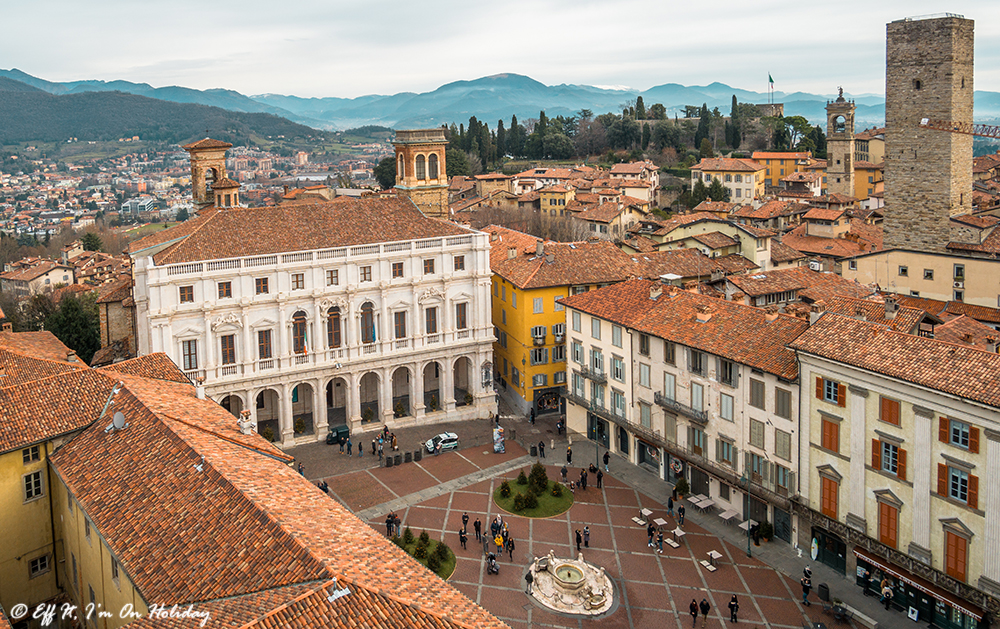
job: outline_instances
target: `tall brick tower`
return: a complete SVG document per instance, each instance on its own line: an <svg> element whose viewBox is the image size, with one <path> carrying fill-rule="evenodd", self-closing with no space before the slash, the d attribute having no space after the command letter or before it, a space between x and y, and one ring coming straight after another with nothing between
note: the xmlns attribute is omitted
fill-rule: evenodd
<svg viewBox="0 0 1000 629"><path fill-rule="evenodd" d="M943 252L951 238L950 217L971 212L972 180L972 136L919 128L922 117L970 123L973 118L973 63L974 21L952 14L922 18L909 18L887 24L885 202L884 247Z"/></svg>
<svg viewBox="0 0 1000 629"><path fill-rule="evenodd" d="M425 215L446 219L450 218L448 199L448 181L446 171L445 153L447 144L443 129L407 130L396 131L394 143L396 157L397 171L395 188L400 195L410 198Z"/></svg>
<svg viewBox="0 0 1000 629"><path fill-rule="evenodd" d="M855 119L855 103L844 99L842 87L837 100L827 103L827 189L830 194L835 193L853 197L855 193L853 160L855 145L854 125Z"/></svg>
<svg viewBox="0 0 1000 629"><path fill-rule="evenodd" d="M226 152L232 145L222 141L206 138L199 141L185 145L181 147L188 152L190 157L192 195L197 210L215 202L214 184L228 179L226 171Z"/></svg>

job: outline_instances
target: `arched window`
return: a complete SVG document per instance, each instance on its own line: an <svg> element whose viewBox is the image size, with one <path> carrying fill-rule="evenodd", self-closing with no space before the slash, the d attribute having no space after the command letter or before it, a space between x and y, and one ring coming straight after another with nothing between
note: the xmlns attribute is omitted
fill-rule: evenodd
<svg viewBox="0 0 1000 629"><path fill-rule="evenodd" d="M841 133L845 132L846 126L846 119L842 116L836 116L834 123L834 131L837 133Z"/></svg>
<svg viewBox="0 0 1000 629"><path fill-rule="evenodd" d="M342 346L341 323L341 316L339 307L333 307L328 310L327 326L328 340L328 344L329 348L338 348Z"/></svg>
<svg viewBox="0 0 1000 629"><path fill-rule="evenodd" d="M438 154L431 154L428 159L429 179L436 179L439 177L438 158Z"/></svg>
<svg viewBox="0 0 1000 629"><path fill-rule="evenodd" d="M415 168L416 178L419 180L426 180L426 170L425 159L423 155L418 155L415 160Z"/></svg>
<svg viewBox="0 0 1000 629"><path fill-rule="evenodd" d="M370 302L366 302L361 309L361 318L360 322L362 343L367 344L376 342L376 336L374 305Z"/></svg>
<svg viewBox="0 0 1000 629"><path fill-rule="evenodd" d="M405 160L401 154L398 158L397 177L402 180L405 176Z"/></svg>
<svg viewBox="0 0 1000 629"><path fill-rule="evenodd" d="M292 324L292 330L293 352L297 354L303 354L307 353L307 317L305 311L298 311L293 315Z"/></svg>

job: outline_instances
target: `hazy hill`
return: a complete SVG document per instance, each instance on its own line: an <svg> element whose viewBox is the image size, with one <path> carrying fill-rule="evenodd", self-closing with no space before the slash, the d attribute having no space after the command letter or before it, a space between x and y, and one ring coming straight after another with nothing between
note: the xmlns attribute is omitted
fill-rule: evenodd
<svg viewBox="0 0 1000 629"><path fill-rule="evenodd" d="M178 143L207 135L235 143L245 143L252 136L284 136L288 137L316 135L317 130L270 114L236 112L204 105L176 103L119 92L68 93L56 96L28 86L24 89L12 86L16 81L0 78L0 144L33 141L52 142L74 137L82 141L95 140L114 140L138 135L142 140Z"/></svg>

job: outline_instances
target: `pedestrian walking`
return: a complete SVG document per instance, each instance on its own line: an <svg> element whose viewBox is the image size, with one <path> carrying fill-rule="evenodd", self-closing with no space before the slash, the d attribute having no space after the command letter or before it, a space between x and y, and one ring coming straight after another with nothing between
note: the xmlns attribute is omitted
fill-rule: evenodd
<svg viewBox="0 0 1000 629"><path fill-rule="evenodd" d="M608 467L610 458L610 454L607 450L603 456L603 462L605 467L605 471L609 471Z"/></svg>
<svg viewBox="0 0 1000 629"><path fill-rule="evenodd" d="M567 447L566 455L566 459L567 465L571 464L572 462L572 452L571 445Z"/></svg>
<svg viewBox="0 0 1000 629"><path fill-rule="evenodd" d="M506 524L504 524L501 529L500 533L501 537L504 541L505 545L509 537L509 532L508 528Z"/></svg>
<svg viewBox="0 0 1000 629"><path fill-rule="evenodd" d="M578 554L581 550L582 536L581 532L578 528L575 532L576 541L576 545L578 552Z"/></svg>
<svg viewBox="0 0 1000 629"><path fill-rule="evenodd" d="M737 616L739 608L738 598L735 593L728 605L730 612L730 620L734 623L738 622Z"/></svg>
<svg viewBox="0 0 1000 629"><path fill-rule="evenodd" d="M391 443L393 451L398 451L398 444L396 436L395 437L394 433L390 435L391 441Z"/></svg>
<svg viewBox="0 0 1000 629"><path fill-rule="evenodd" d="M760 546L759 542L760 528L759 524L755 524L750 527L750 533L753 540L755 546Z"/></svg>
<svg viewBox="0 0 1000 629"><path fill-rule="evenodd" d="M338 440L340 449L340 454L343 454L345 450L346 440L342 435Z"/></svg>
<svg viewBox="0 0 1000 629"><path fill-rule="evenodd" d="M373 438L371 443L372 455L373 456L376 454L377 450L377 443L375 439Z"/></svg>
<svg viewBox="0 0 1000 629"><path fill-rule="evenodd" d="M538 446L538 450L540 458L545 458L545 453L544 455L545 449L544 442L543 440L539 442Z"/></svg>
<svg viewBox="0 0 1000 629"><path fill-rule="evenodd" d="M710 609L710 605L707 600L708 599L703 598L699 606L702 617L702 627L705 627Z"/></svg>
<svg viewBox="0 0 1000 629"><path fill-rule="evenodd" d="M347 449L347 455L350 457L352 454L352 449L353 445L351 439L348 437L346 445Z"/></svg>
<svg viewBox="0 0 1000 629"><path fill-rule="evenodd" d="M508 551L510 560L512 561L512 555L515 548L515 543L512 537L508 537L506 544L506 547Z"/></svg>
<svg viewBox="0 0 1000 629"><path fill-rule="evenodd" d="M664 538L662 529L658 529L657 542L658 552L662 554L663 550L663 540Z"/></svg>
<svg viewBox="0 0 1000 629"><path fill-rule="evenodd" d="M534 407L532 407L530 411L529 420L530 424L534 425L535 424L536 414Z"/></svg>
<svg viewBox="0 0 1000 629"><path fill-rule="evenodd" d="M589 548L590 534L589 526L585 526L585 527L583 531L584 547L585 547Z"/></svg>
<svg viewBox="0 0 1000 629"><path fill-rule="evenodd" d="M683 504L677 507L678 521L679 526L684 524L685 514L685 508Z"/></svg>
<svg viewBox="0 0 1000 629"><path fill-rule="evenodd" d="M491 537L495 537L499 532L500 526L496 518L495 517L490 526Z"/></svg>
<svg viewBox="0 0 1000 629"><path fill-rule="evenodd" d="M561 468L561 472L562 482L565 483L567 482L567 477L568 471L565 465Z"/></svg>
<svg viewBox="0 0 1000 629"><path fill-rule="evenodd" d="M667 512L669 516L673 517L674 513L674 505L673 498L668 496L667 508Z"/></svg>
<svg viewBox="0 0 1000 629"><path fill-rule="evenodd" d="M699 612L698 602L693 598L689 606L689 612L692 617L692 628L694 628L696 624L696 620Z"/></svg>
<svg viewBox="0 0 1000 629"><path fill-rule="evenodd" d="M383 459L383 446L380 442L378 445L378 451L379 461L381 462Z"/></svg>
<svg viewBox="0 0 1000 629"><path fill-rule="evenodd" d="M467 512L463 512L462 519L462 529L467 532L467 527L469 519Z"/></svg>
<svg viewBox="0 0 1000 629"><path fill-rule="evenodd" d="M391 513L386 516L385 522L386 530L386 537L392 537L393 520L394 520L393 516Z"/></svg>
<svg viewBox="0 0 1000 629"><path fill-rule="evenodd" d="M598 471L596 476L597 482L597 488L602 488L603 471L599 470Z"/></svg>
<svg viewBox="0 0 1000 629"><path fill-rule="evenodd" d="M534 579L530 569L525 576L526 585L526 589L525 594L531 594L533 581Z"/></svg>
<svg viewBox="0 0 1000 629"><path fill-rule="evenodd" d="M474 523L474 529L476 536L477 541L481 541L481 522L478 516Z"/></svg>
<svg viewBox="0 0 1000 629"><path fill-rule="evenodd" d="M487 536L483 535L481 539L483 546L483 550L484 556L488 556L489 554L489 541Z"/></svg>
<svg viewBox="0 0 1000 629"><path fill-rule="evenodd" d="M460 543L463 549L467 549L466 543L468 538L465 529L460 529L459 532Z"/></svg>
<svg viewBox="0 0 1000 629"><path fill-rule="evenodd" d="M647 526L648 543L648 547L653 547L653 540L656 530L653 524L650 522Z"/></svg>
<svg viewBox="0 0 1000 629"><path fill-rule="evenodd" d="M502 552L504 548L504 541L502 537L498 534L494 539L494 543L496 544L497 548L497 554L502 557Z"/></svg>
<svg viewBox="0 0 1000 629"><path fill-rule="evenodd" d="M881 599L884 604L886 610L890 610L892 604L893 598L893 590L891 586L887 583L882 590L882 599Z"/></svg>
<svg viewBox="0 0 1000 629"><path fill-rule="evenodd" d="M871 574L869 570L864 569L862 579L863 577L863 594L866 598L869 595Z"/></svg>
<svg viewBox="0 0 1000 629"><path fill-rule="evenodd" d="M304 467L303 463L300 462L298 465L298 473L303 476L304 476Z"/></svg>
<svg viewBox="0 0 1000 629"><path fill-rule="evenodd" d="M585 470L581 470L580 477L580 482L582 489L586 490L587 478L587 473Z"/></svg>
<svg viewBox="0 0 1000 629"><path fill-rule="evenodd" d="M802 589L802 601L805 606L810 606L811 604L808 599L808 596L811 589L811 580L809 577L803 576L800 581Z"/></svg>

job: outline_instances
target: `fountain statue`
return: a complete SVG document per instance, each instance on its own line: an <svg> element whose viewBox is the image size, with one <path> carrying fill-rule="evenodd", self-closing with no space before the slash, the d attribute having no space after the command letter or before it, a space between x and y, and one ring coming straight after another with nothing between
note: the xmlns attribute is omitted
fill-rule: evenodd
<svg viewBox="0 0 1000 629"><path fill-rule="evenodd" d="M545 556L535 558L529 568L532 572L534 580L531 597L541 606L561 613L589 616L599 616L605 614L612 608L614 601L614 590L613 585L604 568L586 562L581 552L576 559L564 559L556 558L552 550Z"/></svg>

